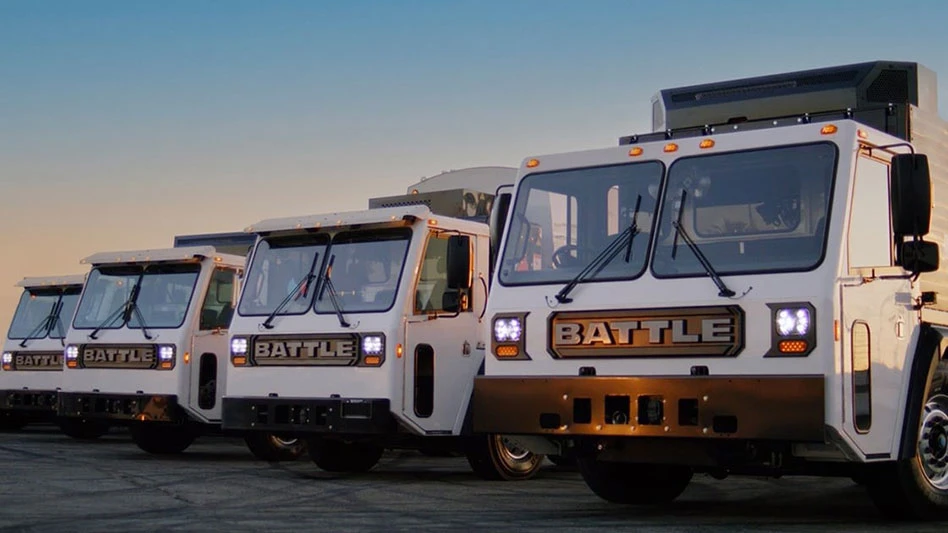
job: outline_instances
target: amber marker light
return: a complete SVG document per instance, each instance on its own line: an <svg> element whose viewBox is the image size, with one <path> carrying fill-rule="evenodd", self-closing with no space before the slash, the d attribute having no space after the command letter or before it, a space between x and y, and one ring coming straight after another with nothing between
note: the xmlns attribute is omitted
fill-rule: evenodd
<svg viewBox="0 0 948 533"><path fill-rule="evenodd" d="M679 148L678 144L674 143L669 143L664 146L663 151L667 153L676 152Z"/></svg>
<svg viewBox="0 0 948 533"><path fill-rule="evenodd" d="M631 157L637 157L643 155L644 152L643 148L639 147L633 147L633 148L629 150L628 155Z"/></svg>

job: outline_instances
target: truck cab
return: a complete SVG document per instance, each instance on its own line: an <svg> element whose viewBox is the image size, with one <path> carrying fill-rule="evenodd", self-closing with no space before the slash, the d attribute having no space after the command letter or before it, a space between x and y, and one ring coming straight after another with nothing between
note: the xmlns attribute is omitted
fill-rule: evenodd
<svg viewBox="0 0 948 533"><path fill-rule="evenodd" d="M77 304L84 281L84 274L66 276L28 277L16 284L23 289L4 343L0 371L0 426L4 429L18 429L31 422L50 422L55 420L58 393L62 379L64 339ZM86 437L98 436L99 431L86 431Z"/></svg>
<svg viewBox="0 0 948 533"><path fill-rule="evenodd" d="M474 377L480 371L484 357L484 312L488 297L490 242L487 221L494 194L468 189L419 192L416 188L409 195L372 199L368 210L266 220L247 229L258 236L233 323L223 411L224 429L289 434L308 439L310 455L319 468L340 473L371 470L387 447L465 452L475 472L492 479L522 479L534 475L543 457L510 446L499 436L472 436L468 411Z"/></svg>
<svg viewBox="0 0 948 533"><path fill-rule="evenodd" d="M934 74L918 64L883 61L661 91L653 104L654 132L621 138L619 147L525 158L505 226L486 316L490 323L485 375L475 378L474 431L505 434L533 452L572 455L591 490L608 501L629 504L663 503L677 498L697 471L715 476L798 474L852 476L865 484L878 507L890 515L932 517L948 510L946 347L946 309L937 297L948 279L937 267L947 228L941 200L948 189L948 127L936 114Z"/></svg>
<svg viewBox="0 0 948 533"><path fill-rule="evenodd" d="M57 410L61 417L93 419L128 425L135 444L150 453L181 453L202 433L220 430L221 402L228 348L227 333L245 260L244 256L220 253L212 245L146 250L97 253L81 261L92 267L65 340L63 381Z"/></svg>

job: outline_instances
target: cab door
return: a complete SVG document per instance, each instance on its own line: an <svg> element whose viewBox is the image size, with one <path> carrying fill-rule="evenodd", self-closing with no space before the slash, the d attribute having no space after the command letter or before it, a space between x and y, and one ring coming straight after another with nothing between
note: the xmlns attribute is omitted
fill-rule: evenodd
<svg viewBox="0 0 948 533"><path fill-rule="evenodd" d="M427 237L412 296L412 312L406 323L404 362L404 391L401 408L403 415L421 432L429 434L451 434L459 430L470 395L474 377L484 356L483 346L478 344L480 337L480 318L474 310L482 311L486 301L487 238L432 229ZM449 264L458 261L459 254L466 254L467 266L463 283L449 278Z"/></svg>
<svg viewBox="0 0 948 533"><path fill-rule="evenodd" d="M232 268L217 267L213 271L199 312L197 329L193 337L190 361L188 365L189 393L189 406L191 410L210 421L215 422L221 420L221 396L224 390L224 382L228 360L228 337L227 333L233 315L236 300L238 271Z"/></svg>
<svg viewBox="0 0 948 533"><path fill-rule="evenodd" d="M907 350L917 318L913 310L912 286L901 267L895 266L894 240L891 223L888 162L862 153L857 161L846 243L848 274L842 280L839 297L841 313L840 338L842 349L842 418L845 432L863 453L884 456L892 452L892 431L903 407L893 401L901 387Z"/></svg>

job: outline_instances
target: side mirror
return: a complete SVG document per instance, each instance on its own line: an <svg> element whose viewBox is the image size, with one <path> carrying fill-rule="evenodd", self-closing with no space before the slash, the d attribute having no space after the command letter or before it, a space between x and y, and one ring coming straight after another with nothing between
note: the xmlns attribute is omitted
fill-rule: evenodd
<svg viewBox="0 0 948 533"><path fill-rule="evenodd" d="M900 250L900 261L903 268L914 273L923 273L936 271L939 267L939 246L937 243L921 241L909 241L902 243Z"/></svg>
<svg viewBox="0 0 948 533"><path fill-rule="evenodd" d="M449 237L447 244L447 255L446 259L447 267L447 289L468 289L471 285L471 266L470 237L463 235L453 235Z"/></svg>
<svg viewBox="0 0 948 533"><path fill-rule="evenodd" d="M898 236L923 236L929 233L932 207L930 170L927 156L922 154L898 154L893 157L891 163L891 203L893 231Z"/></svg>
<svg viewBox="0 0 948 533"><path fill-rule="evenodd" d="M460 311L461 305L460 291L450 289L445 291L442 297L442 310L448 313L457 313Z"/></svg>
<svg viewBox="0 0 948 533"><path fill-rule="evenodd" d="M490 264L493 265L496 260L498 249L507 220L509 212L512 195L510 192L498 193L495 198L490 212L489 223L490 253Z"/></svg>

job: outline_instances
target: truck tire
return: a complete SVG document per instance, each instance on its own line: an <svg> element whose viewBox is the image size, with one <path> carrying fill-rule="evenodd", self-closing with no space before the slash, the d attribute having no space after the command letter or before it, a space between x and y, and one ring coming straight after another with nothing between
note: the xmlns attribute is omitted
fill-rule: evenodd
<svg viewBox="0 0 948 533"><path fill-rule="evenodd" d="M74 439L81 440L94 440L104 435L109 432L110 427L107 422L89 420L78 418L63 418L58 421L58 425L61 431L66 435Z"/></svg>
<svg viewBox="0 0 948 533"><path fill-rule="evenodd" d="M614 503L632 505L652 505L671 502L679 496L687 487L693 475L691 468L681 466L608 462L582 458L578 460L579 471L586 484L596 495L605 500Z"/></svg>
<svg viewBox="0 0 948 533"><path fill-rule="evenodd" d="M306 442L302 439L261 432L254 432L245 435L245 441L249 449L255 457L261 460L272 462L295 461L306 452Z"/></svg>
<svg viewBox="0 0 948 533"><path fill-rule="evenodd" d="M191 445L197 437L196 431L186 426L171 426L155 425L147 423L132 424L129 429L132 439L139 448L148 453L159 455L167 455L181 453Z"/></svg>
<svg viewBox="0 0 948 533"><path fill-rule="evenodd" d="M0 414L0 431L16 431L21 429L27 425L28 421L25 417L18 416L12 413L4 412Z"/></svg>
<svg viewBox="0 0 948 533"><path fill-rule="evenodd" d="M918 519L927 520L948 518L948 397L941 388L933 388L923 407L915 442L916 448L913 458L869 466L866 487L877 508L889 519Z"/></svg>
<svg viewBox="0 0 948 533"><path fill-rule="evenodd" d="M525 480L534 477L541 467L544 457L521 448L501 435L488 435L473 437L469 443L466 455L473 472L483 479L494 481L512 481Z"/></svg>
<svg viewBox="0 0 948 533"><path fill-rule="evenodd" d="M313 462L322 470L335 473L361 473L369 471L377 464L384 452L384 448L374 443L361 441L346 441L333 439L315 438L308 442L309 453Z"/></svg>

